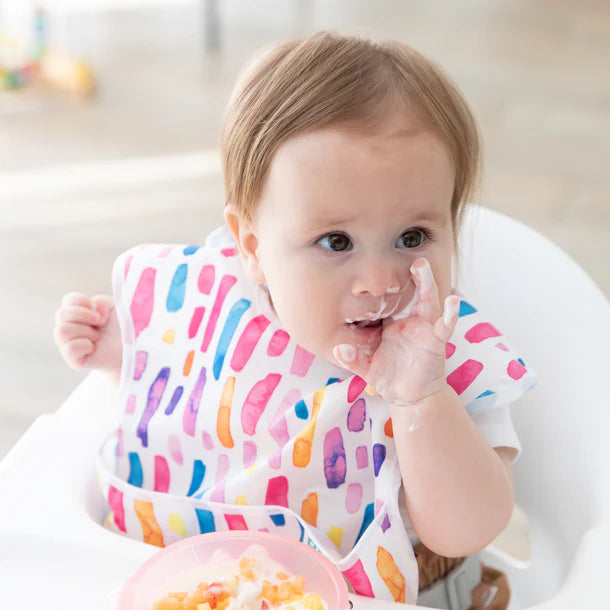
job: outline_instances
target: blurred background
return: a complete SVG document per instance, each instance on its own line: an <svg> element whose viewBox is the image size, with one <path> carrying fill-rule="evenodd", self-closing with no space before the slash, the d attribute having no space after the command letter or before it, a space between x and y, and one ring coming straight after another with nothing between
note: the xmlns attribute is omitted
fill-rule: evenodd
<svg viewBox="0 0 610 610"><path fill-rule="evenodd" d="M485 175L478 202L529 224L570 254L592 277L608 297L610 288L610 4L605 0L143 0L0 0L0 388L0 458L39 414L54 411L84 376L65 367L52 341L53 317L63 294L74 289L88 294L109 293L112 261L123 250L140 242L199 243L222 221L223 191L217 149L224 109L238 71L254 52L275 42L325 29L408 42L442 65L463 91L479 120L485 144ZM561 269L548 269L553 281L561 281ZM566 298L579 298L565 285Z"/></svg>

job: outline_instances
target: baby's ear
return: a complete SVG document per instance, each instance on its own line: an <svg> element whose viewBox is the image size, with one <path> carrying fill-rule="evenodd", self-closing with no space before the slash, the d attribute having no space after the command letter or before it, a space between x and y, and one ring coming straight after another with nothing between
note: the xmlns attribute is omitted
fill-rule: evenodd
<svg viewBox="0 0 610 610"><path fill-rule="evenodd" d="M253 221L240 214L232 204L226 204L224 211L224 219L235 241L246 270L251 280L257 284L261 284L265 282L265 277L261 267L258 252L258 239Z"/></svg>

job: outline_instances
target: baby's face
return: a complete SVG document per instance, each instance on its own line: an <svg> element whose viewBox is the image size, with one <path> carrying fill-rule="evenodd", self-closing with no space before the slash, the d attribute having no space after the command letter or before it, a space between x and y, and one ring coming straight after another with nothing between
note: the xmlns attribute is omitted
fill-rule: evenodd
<svg viewBox="0 0 610 610"><path fill-rule="evenodd" d="M454 185L454 171L450 158L440 140L432 132L415 129L409 133L398 133L389 126L384 130L365 135L337 127L330 127L300 135L282 145L274 156L264 190L252 224L250 268L256 281L267 283L274 310L291 337L310 352L333 361L332 350L335 345L347 343L375 349L381 341L382 325L377 318L386 318L403 310L413 297L414 285L410 278L409 268L418 257L425 257L431 265L442 302L450 290L453 243L450 203Z"/></svg>

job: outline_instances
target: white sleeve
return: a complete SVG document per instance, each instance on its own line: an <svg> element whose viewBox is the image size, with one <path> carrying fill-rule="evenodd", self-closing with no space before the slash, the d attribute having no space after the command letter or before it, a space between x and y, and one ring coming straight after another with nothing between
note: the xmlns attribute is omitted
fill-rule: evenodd
<svg viewBox="0 0 610 610"><path fill-rule="evenodd" d="M513 461L517 459L521 452L521 445L512 421L509 404L470 415L472 419L477 426L482 435L492 448L503 446L516 449L516 453Z"/></svg>

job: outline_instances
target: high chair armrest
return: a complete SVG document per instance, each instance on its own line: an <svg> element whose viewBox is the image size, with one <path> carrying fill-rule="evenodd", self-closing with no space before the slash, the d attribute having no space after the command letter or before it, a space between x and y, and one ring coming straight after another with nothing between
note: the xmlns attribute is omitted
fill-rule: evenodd
<svg viewBox="0 0 610 610"><path fill-rule="evenodd" d="M84 426L85 428L99 430L99 443L108 434L116 420L117 416L115 401L117 387L106 374L96 371L92 371L85 378L74 390L56 411L55 415L61 420Z"/></svg>
<svg viewBox="0 0 610 610"><path fill-rule="evenodd" d="M567 575L559 591L551 599L531 607L531 610L572 610L576 608L584 610L593 610L601 607L600 602L604 599L608 600L610 596L607 584L607 578L608 552L610 548L610 525L606 525L590 529L584 533Z"/></svg>

